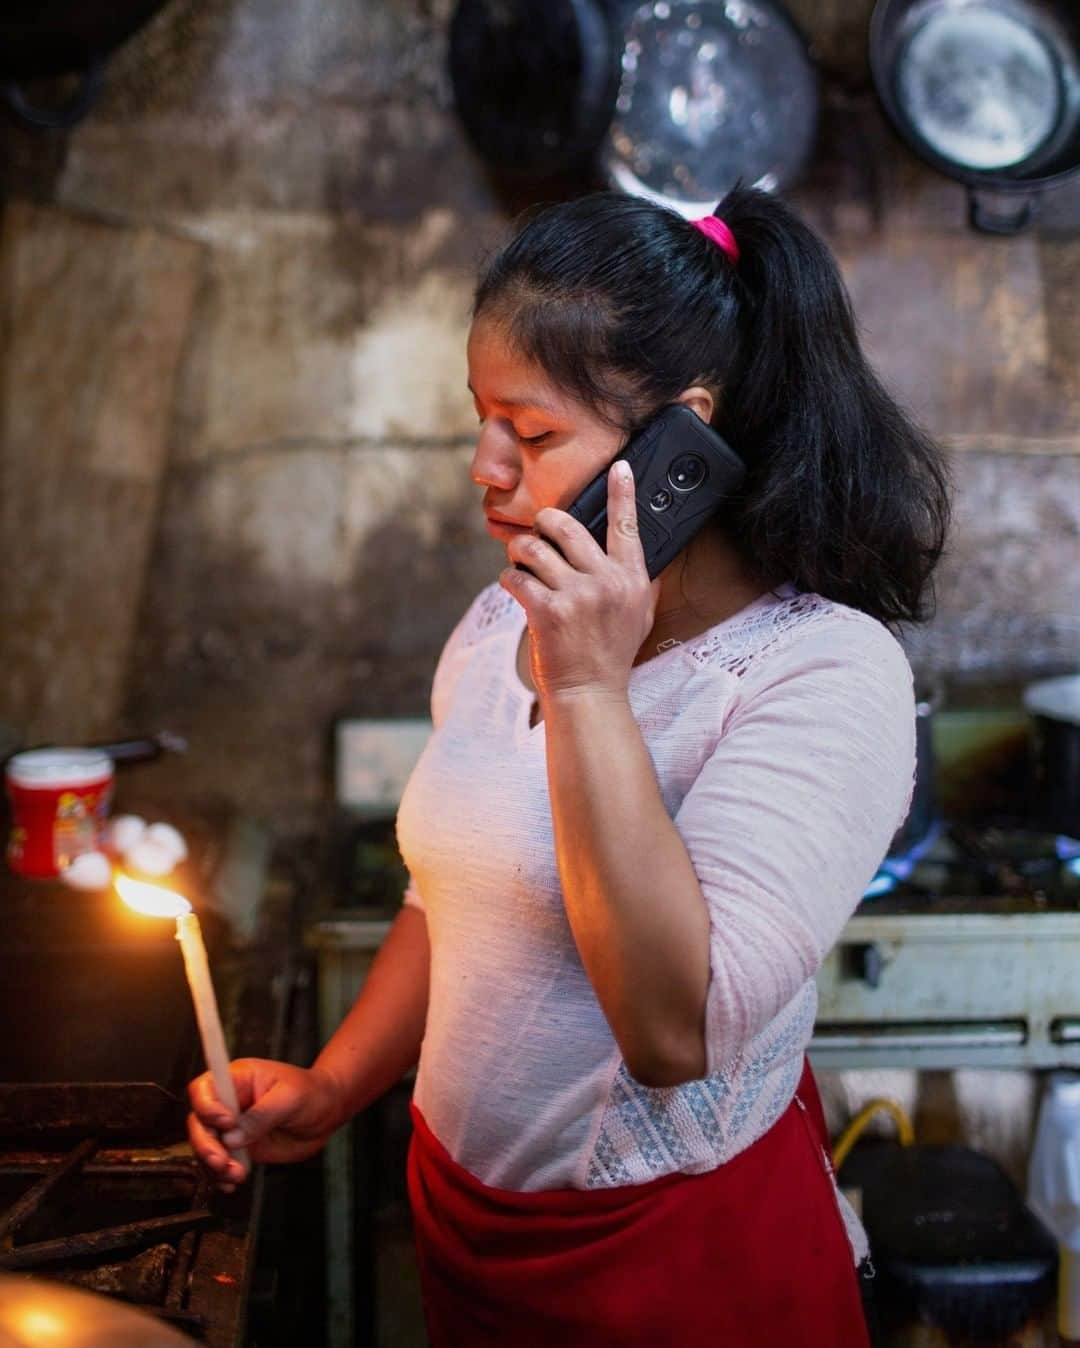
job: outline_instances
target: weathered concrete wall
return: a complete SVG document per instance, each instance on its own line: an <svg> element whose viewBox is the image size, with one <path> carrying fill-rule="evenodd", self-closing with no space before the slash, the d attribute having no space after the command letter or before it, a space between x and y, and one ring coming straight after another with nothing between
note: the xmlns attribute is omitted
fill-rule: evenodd
<svg viewBox="0 0 1080 1348"><path fill-rule="evenodd" d="M505 234L508 209L467 149L451 110L444 60L450 0L175 0L112 61L104 102L70 135L4 132L3 328L6 358L0 426L5 522L22 551L0 602L0 714L28 740L89 737L164 725L189 735L191 755L147 771L164 792L223 794L278 821L310 818L328 791L328 725L336 714L422 713L438 647L470 595L496 572L502 551L486 539L466 471L472 432L463 350L471 278L481 255ZM865 0L795 5L829 75L819 160L794 200L833 242L849 280L868 344L886 379L954 449L958 521L935 624L909 639L919 666L999 680L1065 668L1080 661L1080 452L1079 194L1071 189L1048 202L1039 229L1008 243L968 233L961 190L923 168L896 144L875 110L864 65ZM78 557L64 546L82 533Z"/></svg>

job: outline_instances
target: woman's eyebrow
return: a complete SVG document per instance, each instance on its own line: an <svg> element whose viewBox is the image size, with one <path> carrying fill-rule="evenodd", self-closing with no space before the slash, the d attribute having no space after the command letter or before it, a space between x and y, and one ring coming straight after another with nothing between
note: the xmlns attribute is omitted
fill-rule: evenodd
<svg viewBox="0 0 1080 1348"><path fill-rule="evenodd" d="M558 409L541 399L535 397L509 398L505 397L494 400L502 406L514 409L533 409L547 413L553 416L559 415ZM476 398L476 393L471 384L467 383L468 391Z"/></svg>

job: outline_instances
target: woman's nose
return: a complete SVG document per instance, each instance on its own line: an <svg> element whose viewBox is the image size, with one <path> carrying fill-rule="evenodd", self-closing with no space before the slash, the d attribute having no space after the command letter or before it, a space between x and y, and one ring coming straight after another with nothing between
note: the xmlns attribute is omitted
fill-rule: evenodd
<svg viewBox="0 0 1080 1348"><path fill-rule="evenodd" d="M517 485L519 474L518 458L512 437L506 434L500 434L498 426L488 421L480 430L470 470L471 479L476 485L494 488L501 491L510 491Z"/></svg>

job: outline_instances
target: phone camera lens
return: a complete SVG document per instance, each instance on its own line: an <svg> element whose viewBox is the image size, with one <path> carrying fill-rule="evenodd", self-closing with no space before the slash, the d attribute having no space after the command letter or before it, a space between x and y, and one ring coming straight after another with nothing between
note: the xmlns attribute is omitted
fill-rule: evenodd
<svg viewBox="0 0 1080 1348"><path fill-rule="evenodd" d="M671 464L668 471L668 481L675 490L682 492L692 491L702 484L707 474L707 467L704 459L699 454L688 453L678 456Z"/></svg>
<svg viewBox="0 0 1080 1348"><path fill-rule="evenodd" d="M657 512L661 512L667 509L671 506L673 499L672 493L666 488L659 488L651 496L649 502L651 509Z"/></svg>

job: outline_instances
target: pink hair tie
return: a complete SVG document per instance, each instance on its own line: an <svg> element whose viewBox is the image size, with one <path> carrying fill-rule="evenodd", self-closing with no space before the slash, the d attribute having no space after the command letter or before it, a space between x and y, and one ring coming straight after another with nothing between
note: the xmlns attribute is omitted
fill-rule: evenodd
<svg viewBox="0 0 1080 1348"><path fill-rule="evenodd" d="M739 249L731 230L725 222L713 215L710 215L690 222L694 228L698 230L724 251L734 264L739 261Z"/></svg>

